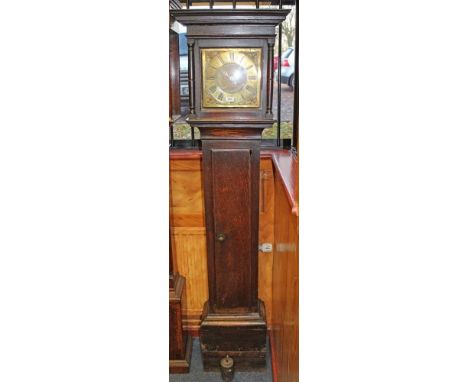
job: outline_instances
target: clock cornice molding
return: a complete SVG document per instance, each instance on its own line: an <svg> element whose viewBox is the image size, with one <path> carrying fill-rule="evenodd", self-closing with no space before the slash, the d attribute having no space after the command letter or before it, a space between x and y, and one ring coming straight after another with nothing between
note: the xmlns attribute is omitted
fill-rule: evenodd
<svg viewBox="0 0 468 382"><path fill-rule="evenodd" d="M181 10L171 10L170 13L181 23L185 25L192 25L203 24L208 25L221 24L240 25L253 24L257 26L260 25L268 25L276 27L278 24L284 20L290 11L290 9L188 9L190 10L185 9Z"/></svg>

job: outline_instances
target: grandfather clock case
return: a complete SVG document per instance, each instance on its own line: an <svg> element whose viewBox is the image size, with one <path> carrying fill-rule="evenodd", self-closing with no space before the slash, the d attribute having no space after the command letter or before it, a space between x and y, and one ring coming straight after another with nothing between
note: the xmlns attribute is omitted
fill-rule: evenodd
<svg viewBox="0 0 468 382"><path fill-rule="evenodd" d="M278 9L232 10L211 9L197 10L171 10L175 19L187 27L188 58L189 64L189 104L190 112L187 122L200 130L203 154L203 168L208 265L209 300L204 304L200 333L201 350L205 370L219 369L220 359L228 355L234 360L235 368L239 370L262 369L266 364L266 334L267 326L264 304L258 297L258 254L260 150L262 130L274 124L272 109L273 85L273 60L276 26L285 19L289 10Z"/></svg>

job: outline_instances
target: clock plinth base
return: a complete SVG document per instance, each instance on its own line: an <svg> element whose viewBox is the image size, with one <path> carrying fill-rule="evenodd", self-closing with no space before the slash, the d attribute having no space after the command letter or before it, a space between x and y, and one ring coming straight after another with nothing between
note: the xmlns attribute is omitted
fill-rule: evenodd
<svg viewBox="0 0 468 382"><path fill-rule="evenodd" d="M210 312L208 301L204 307L200 331L200 340L204 371L219 371L220 360L228 355L234 359L235 369L240 371L257 370L263 370L266 366L266 340L267 328L264 304L260 299L259 302L258 311L253 313L245 313L221 314Z"/></svg>

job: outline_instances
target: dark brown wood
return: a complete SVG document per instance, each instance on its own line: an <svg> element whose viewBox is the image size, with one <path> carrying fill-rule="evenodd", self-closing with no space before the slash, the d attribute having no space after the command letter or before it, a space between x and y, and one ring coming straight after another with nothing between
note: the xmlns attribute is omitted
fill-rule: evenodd
<svg viewBox="0 0 468 382"><path fill-rule="evenodd" d="M169 104L170 108L169 117L175 119L176 115L180 115L180 84L179 57L179 41L178 34L174 31L170 29L169 32L169 97L170 101Z"/></svg>
<svg viewBox="0 0 468 382"><path fill-rule="evenodd" d="M282 84L281 86L282 52L282 24L280 24L278 30L278 54L277 77L278 81L277 92L277 124L276 128L277 132L277 146L279 147L281 143L280 138L281 140L281 110L282 104L281 99ZM279 6L282 7L282 2L280 1Z"/></svg>
<svg viewBox="0 0 468 382"><path fill-rule="evenodd" d="M185 343L186 339L184 335L182 325L178 325L181 323L181 302L185 281L186 280L182 277L176 274L174 286L170 291L169 297L170 301L169 308L170 342L169 351L170 359L181 359L184 355Z"/></svg>
<svg viewBox="0 0 468 382"><path fill-rule="evenodd" d="M185 279L181 276L175 273L174 278L174 288L169 290L169 369L170 373L188 373L190 368L192 344L191 336L184 332L182 324L182 300L184 297L185 287Z"/></svg>
<svg viewBox="0 0 468 382"><path fill-rule="evenodd" d="M182 300L186 299L185 284L185 278L179 275L174 269L170 230L169 233L169 373L188 373L190 368L192 345L192 340L190 335L183 330L182 317Z"/></svg>
<svg viewBox="0 0 468 382"><path fill-rule="evenodd" d="M267 108L266 112L268 116L272 116L273 89L274 87L274 67L273 63L274 57L274 44L272 43L268 43L268 60L267 87Z"/></svg>
<svg viewBox="0 0 468 382"><path fill-rule="evenodd" d="M188 42L188 72L189 94L189 106L190 114L194 114L195 112L195 103L194 80L194 57L193 42Z"/></svg>
<svg viewBox="0 0 468 382"><path fill-rule="evenodd" d="M201 347L203 358L203 363L205 371L215 370L219 370L219 363L221 359L228 355L235 360L235 368L238 370L256 370L265 368L266 354L266 339L267 327L266 322L265 309L262 301L258 299L259 303L256 312L244 313L237 312L220 314L211 313L208 302L205 304L200 331L201 339Z"/></svg>
<svg viewBox="0 0 468 382"><path fill-rule="evenodd" d="M189 60L191 112L187 121L191 126L199 128L202 142L205 213L207 243L209 298L204 308L200 330L200 342L205 370L219 369L219 361L227 355L233 358L236 370L265 368L266 350L266 332L267 326L264 305L258 298L258 264L260 145L262 129L271 127L274 122L271 111L268 107L272 86L271 80L273 60L272 50L275 39L275 28L288 14L289 10L204 9L200 10L181 10L171 12L172 16L187 27L187 39L189 46ZM201 51L205 48L254 48L261 50L260 108L203 108L202 103L202 84Z"/></svg>
<svg viewBox="0 0 468 382"><path fill-rule="evenodd" d="M259 140L236 141L206 140L203 144L203 165L207 237L208 246L210 306L212 312L237 311L255 311L257 307L257 276L258 271L257 256L251 256L258 251L259 152ZM218 236L224 234L224 240L220 241Z"/></svg>

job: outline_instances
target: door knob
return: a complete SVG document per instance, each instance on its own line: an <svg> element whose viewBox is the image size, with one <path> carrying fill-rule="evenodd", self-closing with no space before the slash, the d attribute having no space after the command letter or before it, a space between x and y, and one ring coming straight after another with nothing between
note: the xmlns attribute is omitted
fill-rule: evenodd
<svg viewBox="0 0 468 382"><path fill-rule="evenodd" d="M225 235L222 233L220 233L216 235L216 239L220 242L222 242L220 243L224 242L225 238Z"/></svg>

